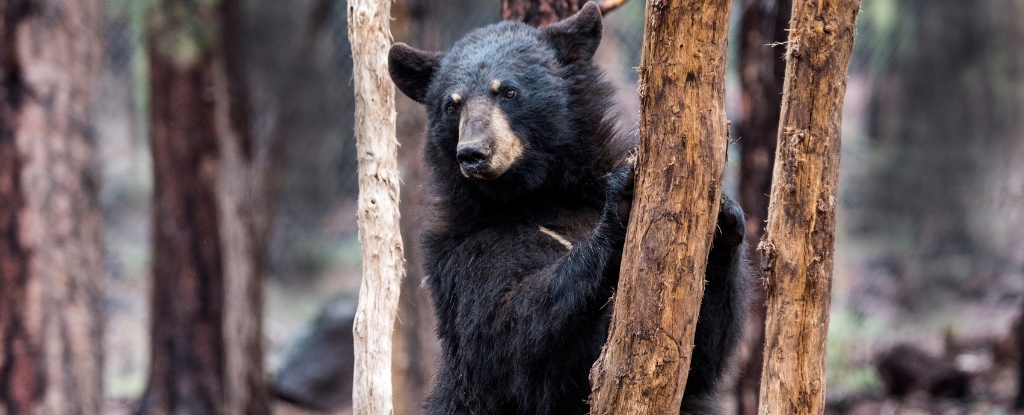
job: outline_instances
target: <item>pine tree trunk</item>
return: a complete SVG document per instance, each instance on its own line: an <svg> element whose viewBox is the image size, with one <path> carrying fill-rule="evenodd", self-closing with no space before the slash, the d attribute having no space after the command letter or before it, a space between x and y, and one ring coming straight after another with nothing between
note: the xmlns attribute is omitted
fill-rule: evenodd
<svg viewBox="0 0 1024 415"><path fill-rule="evenodd" d="M736 130L742 150L740 159L739 202L746 215L746 241L758 241L762 239L768 207L774 157L780 112L785 69L784 48L792 8L790 0L745 0L740 35L739 69L742 92L742 117L737 121ZM757 412L763 356L765 311L765 292L762 284L754 284L745 350L746 354L739 368L739 377L736 386L737 414L742 415L753 415ZM751 244L750 257L755 264L760 262L756 244Z"/></svg>
<svg viewBox="0 0 1024 415"><path fill-rule="evenodd" d="M759 414L823 414L825 400L825 356L833 266L836 196L839 169L842 104L846 88L847 71L854 41L855 23L860 0L795 0L787 50L786 78L766 235L761 244L767 286L767 309L765 358L760 396Z"/></svg>
<svg viewBox="0 0 1024 415"><path fill-rule="evenodd" d="M678 412L688 373L696 324L704 287L704 275L719 208L728 137L728 123L724 110L727 36L731 1L676 0L648 3L639 84L641 108L640 138L634 202L626 239L609 338L591 374L592 387L591 414L665 414Z"/></svg>
<svg viewBox="0 0 1024 415"><path fill-rule="evenodd" d="M99 185L91 123L92 94L102 63L103 2L98 0L9 0L0 3L0 236L0 413L11 415L43 413L100 414L102 403L102 344L104 253L101 216L98 195Z"/></svg>
<svg viewBox="0 0 1024 415"><path fill-rule="evenodd" d="M153 244L151 302L151 358L147 388L138 410L139 414L163 414L186 413L196 415L219 414L224 404L224 281L217 188L220 167L215 103L210 94L214 89L215 66L214 47L201 48L198 38L184 38L182 32L195 36L196 26L210 28L211 7L203 6L202 12L192 9L190 0L162 0L157 7L163 18L159 27L150 28L149 42L151 101L151 146L154 174Z"/></svg>
<svg viewBox="0 0 1024 415"><path fill-rule="evenodd" d="M399 175L397 159L396 116L394 101L394 87L387 72L387 56L392 40L390 29L390 0L351 0L348 4L348 30L353 56L353 82L355 93L355 132L359 169L358 227L362 253L363 276L354 327L355 363L353 389L353 413L372 415L393 414L391 367L393 331L398 305L400 287L404 274L403 247L400 226L399 201Z"/></svg>
<svg viewBox="0 0 1024 415"><path fill-rule="evenodd" d="M263 296L268 263L268 241L271 219L268 194L269 175L271 171L273 140L268 133L258 137L249 129L249 103L248 74L245 65L241 0L222 0L220 8L221 59L215 62L216 126L221 159L217 201L220 207L220 227L223 256L225 297L224 301L225 415L269 415L270 409L263 363Z"/></svg>

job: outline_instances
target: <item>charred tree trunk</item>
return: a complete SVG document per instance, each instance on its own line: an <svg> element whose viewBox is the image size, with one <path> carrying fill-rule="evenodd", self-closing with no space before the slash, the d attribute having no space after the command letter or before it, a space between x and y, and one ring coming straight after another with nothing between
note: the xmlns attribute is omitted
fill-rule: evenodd
<svg viewBox="0 0 1024 415"><path fill-rule="evenodd" d="M404 261L399 209L399 175L397 158L396 115L394 100L394 87L387 72L387 54L392 41L390 30L390 0L353 0L348 3L348 31L353 57L353 81L355 92L355 133L359 167L358 223L363 262L363 276L354 327L355 366L353 380L353 413L379 415L393 414L391 367L393 330L398 307L400 285L404 274Z"/></svg>
<svg viewBox="0 0 1024 415"><path fill-rule="evenodd" d="M719 209L728 135L728 123L724 110L727 34L731 1L678 0L648 4L639 85L641 107L640 138L635 192L608 341L591 373L591 414L668 414L679 410L690 364L697 318L703 293L705 269Z"/></svg>
<svg viewBox="0 0 1024 415"><path fill-rule="evenodd" d="M774 157L780 112L785 65L783 44L786 40L792 6L790 0L745 0L741 26L739 62L742 91L742 118L738 121L736 129L742 151L740 161L739 202L746 214L746 241L761 241L767 215ZM739 368L740 372L736 387L737 413L741 415L753 415L757 412L763 356L765 309L765 292L762 284L754 284L746 343L746 357ZM757 262L756 244L751 244L750 258Z"/></svg>
<svg viewBox="0 0 1024 415"><path fill-rule="evenodd" d="M149 34L151 105L151 143L154 173L153 247L151 301L151 359L147 389L138 409L139 414L185 413L199 415L220 413L224 404L224 342L223 329L224 287L217 187L220 167L215 102L209 94L215 90L215 48L203 47L195 30L211 27L212 7L199 5L189 0L162 0L158 7L163 19Z"/></svg>
<svg viewBox="0 0 1024 415"><path fill-rule="evenodd" d="M224 304L224 354L225 358L224 413L228 415L268 415L270 411L269 398L264 378L263 356L263 301L268 262L268 240L271 221L268 192L274 141L269 133L257 138L249 129L250 114L248 80L245 64L241 0L222 0L220 14L220 59L216 61L214 85L216 108L216 124L221 163L218 193L225 293Z"/></svg>
<svg viewBox="0 0 1024 415"><path fill-rule="evenodd" d="M760 396L759 414L823 414L825 399L825 358L834 249L836 195L839 169L842 107L860 0L795 0L787 50L786 78L766 235L761 244L767 286L767 309L765 359Z"/></svg>
<svg viewBox="0 0 1024 415"><path fill-rule="evenodd" d="M43 413L100 414L102 403L102 343L104 252L91 119L92 92L102 64L102 26L104 15L101 0L11 0L0 2L0 236L0 413L12 415Z"/></svg>

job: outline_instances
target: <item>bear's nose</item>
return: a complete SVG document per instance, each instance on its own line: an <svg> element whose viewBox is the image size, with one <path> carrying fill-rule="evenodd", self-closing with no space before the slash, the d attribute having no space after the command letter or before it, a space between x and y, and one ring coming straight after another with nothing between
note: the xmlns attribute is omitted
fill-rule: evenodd
<svg viewBox="0 0 1024 415"><path fill-rule="evenodd" d="M469 144L458 145L457 152L457 161L463 166L468 169L476 169L482 167L482 165L489 157L488 153L477 145Z"/></svg>

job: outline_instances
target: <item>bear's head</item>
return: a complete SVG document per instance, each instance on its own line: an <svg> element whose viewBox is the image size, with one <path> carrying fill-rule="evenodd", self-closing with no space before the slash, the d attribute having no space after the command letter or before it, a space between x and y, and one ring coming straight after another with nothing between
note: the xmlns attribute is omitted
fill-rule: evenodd
<svg viewBox="0 0 1024 415"><path fill-rule="evenodd" d="M598 6L591 2L571 17L539 29L517 22L502 22L472 31L454 45L449 53L421 51L398 42L389 51L389 69L392 80L403 93L426 107L429 124L425 158L438 180L472 187L498 199L505 199L543 188L553 191L573 185L591 173L608 137L614 135L614 122L605 116L611 106L612 87L602 79L602 74L591 61L601 39L602 21Z"/></svg>

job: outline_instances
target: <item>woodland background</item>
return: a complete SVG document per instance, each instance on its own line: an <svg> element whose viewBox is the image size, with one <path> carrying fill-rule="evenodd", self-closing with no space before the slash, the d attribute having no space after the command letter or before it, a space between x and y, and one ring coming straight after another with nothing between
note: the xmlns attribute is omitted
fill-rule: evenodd
<svg viewBox="0 0 1024 415"><path fill-rule="evenodd" d="M863 0L845 106L834 285L828 356L829 406L837 413L878 413L902 396L902 413L1007 413L1016 396L1020 348L1016 332L1024 298L1024 47L1024 2L1017 0ZM345 372L346 332L360 278L360 259L355 220L356 175L350 50L346 33L346 2L339 0L221 0L231 5L211 14L218 1L105 0L93 18L101 61L91 93L91 142L102 218L103 282L103 413L128 413L154 399L151 327L169 326L168 310L192 307L186 295L162 297L156 269L182 258L154 253L154 209L193 209L154 198L155 182L188 173L152 155L165 130L198 109L181 98L181 68L206 65L231 77L226 92L237 98L228 121L243 133L242 160L238 181L237 206L247 213L238 230L266 234L265 251L259 243L240 254L222 253L226 261L252 261L255 278L265 280L262 307L263 372L271 386L269 411L284 414L312 411L275 399L274 394L328 411L346 412L343 379L301 396L287 396L289 385L308 384L318 371ZM751 217L749 238L755 245L767 197L774 142L779 97L783 46L788 0L738 0L734 4L727 106L733 129L725 191L742 202ZM414 242L425 177L419 158L425 122L422 108L402 95L397 103L408 272L396 332L395 380L396 414L415 414L430 381L437 347ZM447 49L467 31L499 20L499 0L397 0L392 6L394 39L424 49ZM639 110L635 91L642 36L644 1L632 0L606 16L604 40L595 58L618 88L619 112L634 129ZM905 393L888 388L878 363L899 344L916 345L899 361L923 363L905 370L920 387ZM747 414L754 406L748 349L731 386L730 412ZM967 374L968 395L961 399L922 390L945 368ZM229 352L211 354L214 367L235 355ZM220 374L212 382L220 388L236 374ZM231 303L216 299L218 309L231 314ZM198 288L202 297L223 295ZM747 337L757 341L756 323Z"/></svg>

